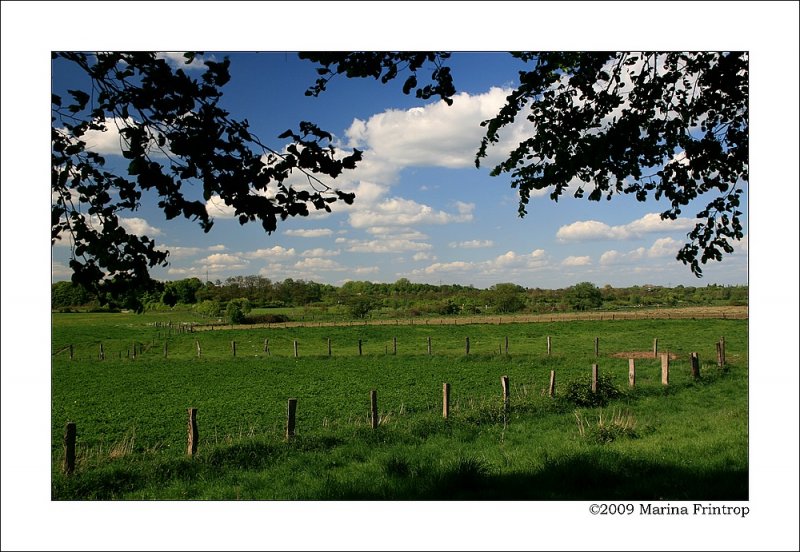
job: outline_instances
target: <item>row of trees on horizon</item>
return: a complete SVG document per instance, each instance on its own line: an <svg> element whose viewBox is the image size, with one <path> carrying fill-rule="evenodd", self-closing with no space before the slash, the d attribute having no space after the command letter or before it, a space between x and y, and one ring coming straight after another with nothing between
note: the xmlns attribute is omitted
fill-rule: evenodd
<svg viewBox="0 0 800 552"><path fill-rule="evenodd" d="M192 308L203 316L218 317L229 310L241 312L226 315L241 320L253 308L284 308L297 307L314 308L325 312L334 311L356 318L364 318L374 311L397 316L500 314L522 312L537 313L629 308L647 306L674 307L684 305L748 305L748 285L728 286L712 284L701 287L684 286L668 287L649 285L615 288L609 285L599 287L590 282L583 282L561 289L526 288L513 283L499 283L485 289L455 284L436 285L412 282L404 277L393 283L378 283L367 281L350 281L338 286L290 278L275 282L263 276L235 276L222 281L203 282L196 277L157 283L155 289L136 298L149 312L177 308ZM52 309L64 311L79 308L85 310L101 309L98 299L84 289L69 282L52 283ZM131 308L123 302L102 308L111 310Z"/></svg>

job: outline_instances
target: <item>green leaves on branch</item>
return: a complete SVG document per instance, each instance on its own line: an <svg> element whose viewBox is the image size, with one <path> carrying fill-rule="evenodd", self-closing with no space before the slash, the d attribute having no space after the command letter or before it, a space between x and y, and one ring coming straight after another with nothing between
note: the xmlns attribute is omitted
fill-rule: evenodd
<svg viewBox="0 0 800 552"><path fill-rule="evenodd" d="M742 185L748 181L748 139L749 58L747 52L518 52L511 54L533 67L519 73L519 86L509 94L496 116L481 123L486 130L475 157L476 167L488 156L488 148L499 142L502 129L523 117L533 129L490 173L493 177L508 173L520 197L518 213L524 217L533 191L548 190L551 200L557 201L565 191L592 201L609 200L617 194L633 194L638 201L667 199L669 207L661 213L662 219L676 219L687 205L706 193L717 197L696 217L704 218L688 236L689 242L676 256L698 276L703 275L700 265L732 251L731 241L743 238L738 202ZM299 55L317 64L318 79L305 95L319 96L334 76L373 78L385 84L406 71L410 73L403 85L404 95L414 90L422 100L437 96L450 105L455 91L449 68L442 63L450 56L444 52L308 52ZM417 78L424 65L432 63L431 83L420 87Z"/></svg>
<svg viewBox="0 0 800 552"><path fill-rule="evenodd" d="M132 292L134 296L152 288L149 270L156 266L166 266L168 252L156 250L153 240L127 232L120 223L120 216L138 209L143 191L154 191L159 197L158 205L168 220L179 216L196 221L206 233L214 224L205 202L216 196L233 209L241 224L258 220L267 233L276 230L278 219L308 215L311 208L330 211L330 204L340 200L352 203L353 195L336 190L321 179L334 179L347 169L354 169L362 154L358 149L340 159L331 143L332 135L311 123L301 122L299 132L288 131L280 137L292 139L284 154L269 147L250 131L248 122L234 120L219 105L223 87L230 79L229 60L204 62L206 68L198 80L190 77L183 69L174 69L154 52L101 52L92 54L68 52L53 54L53 63L68 63L79 68L87 78L86 90L68 89L69 98L52 94L52 240L71 240L73 280L104 300ZM124 175L103 169L106 159L86 146L86 131L119 131L121 155L129 161ZM186 184L197 184L202 190L203 202L185 195ZM297 171L306 178L307 186L294 187L284 182ZM183 55L187 64L195 62L196 52Z"/></svg>
<svg viewBox="0 0 800 552"><path fill-rule="evenodd" d="M703 275L699 264L722 259L722 252L732 253L731 240L740 240L743 236L738 205L743 183L748 182L748 90L748 54L744 52L527 52L513 54L533 67L520 73L520 86L511 92L496 116L481 123L486 130L475 159L477 167L488 155L488 147L499 142L501 130L523 116L532 126L532 135L519 143L491 172L494 177L508 172L520 194L519 215L525 216L532 191L550 189L550 198L555 201L568 189L577 197L583 197L585 187L590 187L589 200L611 199L615 194L632 194L640 201L667 199L669 207L661 213L662 219L675 219L690 202L707 193L716 196L696 217L702 219L688 236L689 241L676 256L698 276Z"/></svg>
<svg viewBox="0 0 800 552"><path fill-rule="evenodd" d="M442 65L443 61L449 58L451 54L444 52L302 52L299 57L319 64L316 71L320 76L314 85L304 92L308 96L317 96L325 90L329 81L336 75L343 75L349 78L366 78L371 77L385 84L394 79L403 71L410 72L403 85L403 93L407 94L416 89L416 98L427 99L437 96L452 106L452 96L456 93L449 67ZM417 71L428 63L432 63L435 68L431 75L431 83L418 89Z"/></svg>

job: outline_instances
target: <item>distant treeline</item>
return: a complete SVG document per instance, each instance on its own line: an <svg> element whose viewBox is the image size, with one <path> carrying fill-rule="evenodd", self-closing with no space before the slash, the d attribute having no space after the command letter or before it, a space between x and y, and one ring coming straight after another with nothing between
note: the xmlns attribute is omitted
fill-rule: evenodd
<svg viewBox="0 0 800 552"><path fill-rule="evenodd" d="M259 276L238 276L206 283L197 278L156 283L155 289L139 297L147 310L162 310L181 305L192 306L200 314L213 317L222 316L230 306L247 314L252 308L290 308L303 307L325 312L332 310L356 318L362 318L379 309L383 314L400 316L497 314L522 312L535 313L625 309L636 307L666 307L708 305L748 305L748 286L727 286L711 284L702 287L684 286L668 287L649 285L615 288L608 285L601 287L587 281L562 289L527 288L511 283L500 283L485 289L459 285L437 285L414 283L402 278L393 283L375 283L367 281L350 281L339 287L310 281L288 279L278 282ZM125 305L112 305L100 308L97 298L69 282L58 282L52 285L52 309L57 310L104 310L125 308Z"/></svg>

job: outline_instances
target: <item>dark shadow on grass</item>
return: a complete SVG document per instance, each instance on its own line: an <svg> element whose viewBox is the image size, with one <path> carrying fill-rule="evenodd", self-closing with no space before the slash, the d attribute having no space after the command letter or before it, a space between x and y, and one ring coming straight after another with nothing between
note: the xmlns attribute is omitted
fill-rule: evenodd
<svg viewBox="0 0 800 552"><path fill-rule="evenodd" d="M148 479L138 469L129 465L113 465L70 477L61 477L54 478L51 491L53 500L110 500L121 498L124 494L138 490L146 485Z"/></svg>
<svg viewBox="0 0 800 552"><path fill-rule="evenodd" d="M540 470L524 473L503 473L478 458L461 457L444 466L416 465L414 461L395 455L387 459L383 472L388 478L380 482L340 482L330 477L323 496L308 498L314 500L405 500L480 501L616 500L663 501L748 500L748 469L706 469L654 463L633 459L608 451L587 453L548 460ZM256 443L218 448L203 458L166 460L155 464L131 462L106 466L68 478L56 477L53 482L53 500L107 500L122 499L149 485L166 485L175 480L211 479L220 477L231 471L262 469L294 454L292 445ZM332 441L311 439L295 445L305 450L322 450L336 446Z"/></svg>
<svg viewBox="0 0 800 552"><path fill-rule="evenodd" d="M617 454L606 454L599 463L596 455L586 453L566 458L552 460L540 471L523 474L508 474L496 473L480 459L461 458L442 469L425 473L408 465L401 459L393 459L393 467L386 471L394 476L393 487L394 496L387 496L386 489L366 490L352 484L340 487L325 497L336 500L437 500L456 501L489 500L493 501L514 500L520 501L583 500L608 501L613 500L662 501L748 500L748 470L703 470L631 460ZM412 479L407 476L412 472L416 474Z"/></svg>

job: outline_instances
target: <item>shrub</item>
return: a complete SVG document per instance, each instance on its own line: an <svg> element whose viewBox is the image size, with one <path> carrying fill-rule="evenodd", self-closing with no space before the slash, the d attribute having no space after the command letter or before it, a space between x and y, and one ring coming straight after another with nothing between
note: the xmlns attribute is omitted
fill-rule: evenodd
<svg viewBox="0 0 800 552"><path fill-rule="evenodd" d="M220 301L210 300L204 300L195 305L194 308L195 312L200 315L205 317L216 318L222 314L222 309Z"/></svg>
<svg viewBox="0 0 800 552"><path fill-rule="evenodd" d="M244 323L249 324L263 324L278 323L287 322L291 320L288 316L280 314L257 314L255 315L248 315L244 321Z"/></svg>
<svg viewBox="0 0 800 552"><path fill-rule="evenodd" d="M121 309L106 305L104 306L93 306L86 312L93 313L120 313Z"/></svg>
<svg viewBox="0 0 800 552"><path fill-rule="evenodd" d="M566 385L566 390L563 399L577 406L586 407L590 407L605 406L609 401L622 395L621 391L615 386L611 378L606 375L601 375L598 379L597 391L593 393L591 389L591 382L584 379L570 381Z"/></svg>
<svg viewBox="0 0 800 552"><path fill-rule="evenodd" d="M378 302L369 297L363 296L354 296L346 299L346 305L348 310L352 317L361 319L366 318L367 315L378 306Z"/></svg>
<svg viewBox="0 0 800 552"><path fill-rule="evenodd" d="M233 299L228 302L225 313L227 320L232 324L241 324L245 322L245 315L251 311L249 301L245 298L241 298L237 299Z"/></svg>
<svg viewBox="0 0 800 552"><path fill-rule="evenodd" d="M452 300L447 300L447 301L440 303L436 306L436 310L438 314L443 315L449 315L458 314L460 310L459 306L455 304Z"/></svg>

